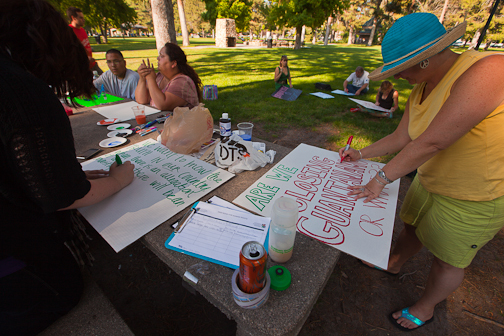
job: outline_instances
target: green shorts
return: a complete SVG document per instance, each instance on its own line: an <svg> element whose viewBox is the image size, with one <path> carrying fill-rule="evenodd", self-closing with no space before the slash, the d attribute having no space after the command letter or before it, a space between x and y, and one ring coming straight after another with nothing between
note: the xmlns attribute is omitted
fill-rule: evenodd
<svg viewBox="0 0 504 336"><path fill-rule="evenodd" d="M416 227L416 234L420 241L439 259L455 267L462 268L469 266L477 251L493 238L504 225L504 196L491 201L480 201L482 202L460 200L428 192L420 183L417 175L412 183L408 191L400 212L400 217L405 223Z"/></svg>

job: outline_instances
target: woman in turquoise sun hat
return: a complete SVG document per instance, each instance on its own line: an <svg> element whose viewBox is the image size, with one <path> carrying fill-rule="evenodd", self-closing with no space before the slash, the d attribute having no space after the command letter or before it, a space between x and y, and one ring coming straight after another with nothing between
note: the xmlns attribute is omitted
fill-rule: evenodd
<svg viewBox="0 0 504 336"><path fill-rule="evenodd" d="M390 256L387 272L397 274L405 262L425 245L434 256L424 293L411 307L392 313L390 317L394 325L404 330L412 330L432 321L435 305L445 299L458 288L464 278L464 271L476 254L504 225L504 120L504 53L468 51L458 55L448 47L465 33L466 25L465 21L447 31L434 15L427 13L414 13L398 19L384 37L382 45L383 66L372 72L369 78L378 81L392 76L396 79L402 78L415 85L410 95L400 124L392 134L363 149L340 149L340 154L348 161L399 153L365 186L354 186L349 194L367 202L379 196L386 185L416 169L418 173L411 185L401 209L401 218L404 222L404 227Z"/></svg>

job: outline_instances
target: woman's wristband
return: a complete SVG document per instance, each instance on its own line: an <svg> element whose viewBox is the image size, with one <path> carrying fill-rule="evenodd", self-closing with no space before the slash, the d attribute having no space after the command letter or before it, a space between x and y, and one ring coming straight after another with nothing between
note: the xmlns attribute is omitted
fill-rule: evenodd
<svg viewBox="0 0 504 336"><path fill-rule="evenodd" d="M364 159L363 158L362 154L360 150L358 150L358 151L360 155L360 159Z"/></svg>
<svg viewBox="0 0 504 336"><path fill-rule="evenodd" d="M381 185L385 186L387 184L385 183L384 183L378 180L378 179L375 175L374 180L375 180Z"/></svg>
<svg viewBox="0 0 504 336"><path fill-rule="evenodd" d="M383 170L379 170L378 175L381 179L382 179L388 184L392 183L393 181L386 177L385 172Z"/></svg>

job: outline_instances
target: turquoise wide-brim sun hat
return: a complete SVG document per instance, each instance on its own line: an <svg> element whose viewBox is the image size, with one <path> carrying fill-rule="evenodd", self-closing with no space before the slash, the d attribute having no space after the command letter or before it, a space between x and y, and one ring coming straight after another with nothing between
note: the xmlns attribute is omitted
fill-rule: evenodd
<svg viewBox="0 0 504 336"><path fill-rule="evenodd" d="M453 28L447 31L435 15L428 13L413 13L397 20L387 32L382 43L382 56L384 65L374 71L369 75L369 79L377 81L385 79L413 66L430 57L442 51L464 35L466 28L466 22L464 21Z"/></svg>

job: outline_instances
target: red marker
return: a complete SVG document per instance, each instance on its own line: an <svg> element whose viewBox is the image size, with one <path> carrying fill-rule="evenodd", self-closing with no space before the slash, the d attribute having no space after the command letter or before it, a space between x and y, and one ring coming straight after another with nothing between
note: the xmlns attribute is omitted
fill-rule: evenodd
<svg viewBox="0 0 504 336"><path fill-rule="evenodd" d="M349 149L353 139L353 136L350 136L348 139L347 143L345 147L344 152L348 150ZM346 156L342 156L341 158L341 162L339 163L342 163L345 157Z"/></svg>

